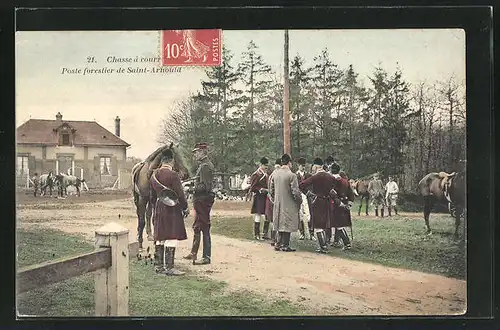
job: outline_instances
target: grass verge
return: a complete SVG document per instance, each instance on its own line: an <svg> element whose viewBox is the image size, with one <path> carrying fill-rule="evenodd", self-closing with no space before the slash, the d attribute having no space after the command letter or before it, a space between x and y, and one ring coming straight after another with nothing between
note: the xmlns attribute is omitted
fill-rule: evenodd
<svg viewBox="0 0 500 330"><path fill-rule="evenodd" d="M226 283L192 276L176 277L168 277L155 274L151 266L139 261L130 261L130 295L129 308L131 316L246 316L279 315L296 315L302 313L302 309L285 300L273 300L248 292L228 292ZM94 285L92 273L75 278L18 295L17 307L19 315L56 316L94 316ZM65 256L75 255L93 250L93 246L82 237L53 230L18 230L17 238L18 244L18 263L20 267L42 262Z"/></svg>
<svg viewBox="0 0 500 330"><path fill-rule="evenodd" d="M448 214L432 214L431 219L431 226L434 235L427 236L423 219L415 217L401 216L368 219L354 215L353 220L354 238L352 250L346 251L330 248L330 256L379 264L392 267L404 268L442 275L459 279L465 279L466 269L465 244L462 239L453 241L454 221ZM251 217L240 218L214 217L212 221L212 233L240 239L253 240L253 222ZM317 242L308 240L300 241L295 233L292 237L292 245L299 250L313 252L317 247Z"/></svg>

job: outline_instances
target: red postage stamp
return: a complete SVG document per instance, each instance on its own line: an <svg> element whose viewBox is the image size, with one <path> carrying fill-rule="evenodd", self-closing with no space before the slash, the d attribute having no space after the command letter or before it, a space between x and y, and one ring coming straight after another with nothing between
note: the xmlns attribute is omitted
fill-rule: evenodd
<svg viewBox="0 0 500 330"><path fill-rule="evenodd" d="M164 66L217 66L221 65L221 29L200 29L198 30L165 30L161 31L161 64Z"/></svg>

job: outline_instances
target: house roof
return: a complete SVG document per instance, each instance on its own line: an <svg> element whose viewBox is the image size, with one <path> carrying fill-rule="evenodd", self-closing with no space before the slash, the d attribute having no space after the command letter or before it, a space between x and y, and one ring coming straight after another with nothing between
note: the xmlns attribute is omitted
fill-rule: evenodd
<svg viewBox="0 0 500 330"><path fill-rule="evenodd" d="M17 144L24 144L47 145L57 145L59 141L59 136L57 132L58 128L65 123L75 130L73 144L76 146L131 146L129 144L94 121L78 121L56 120L30 119L17 128Z"/></svg>

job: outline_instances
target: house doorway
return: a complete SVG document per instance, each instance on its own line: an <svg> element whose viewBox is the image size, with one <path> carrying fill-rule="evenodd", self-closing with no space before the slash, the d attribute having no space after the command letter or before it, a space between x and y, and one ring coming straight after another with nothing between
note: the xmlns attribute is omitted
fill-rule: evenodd
<svg viewBox="0 0 500 330"><path fill-rule="evenodd" d="M62 173L66 174L73 171L71 170L74 169L74 163L73 156L58 156L57 161L57 173Z"/></svg>

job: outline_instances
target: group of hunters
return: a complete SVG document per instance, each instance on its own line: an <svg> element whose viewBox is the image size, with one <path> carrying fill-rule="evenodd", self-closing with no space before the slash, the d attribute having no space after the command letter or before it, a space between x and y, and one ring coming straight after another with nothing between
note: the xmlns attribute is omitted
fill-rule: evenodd
<svg viewBox="0 0 500 330"><path fill-rule="evenodd" d="M320 158L314 159L310 172L306 171L306 161L303 157L297 160L298 168L296 172L292 172L292 157L285 153L275 163L274 170L268 170L269 160L262 157L259 168L250 176L250 191L254 194L251 212L254 216L254 235L257 240L271 239L271 244L276 251L296 251L290 245L291 232L300 231L300 241L305 239L307 234L311 240L317 240L319 246L317 252L328 253L328 247L333 246L347 250L351 248L351 242L346 227L352 227L350 205L354 199L354 192L346 175L330 155L324 161ZM162 155L160 167L154 171L150 179L151 188L150 201L153 206L154 241L155 246L154 261L156 272L168 275L183 275L184 273L174 267L175 252L178 242L187 238L184 220L189 214L188 204L179 175L174 170L174 155L168 148ZM194 178L195 182L193 198L194 222L192 227L194 232L191 252L183 258L191 261L195 265L205 265L211 263L210 213L215 200L213 189L214 167L208 156L208 144L198 142L192 152L198 167ZM203 241L202 259L197 258L201 241ZM261 222L263 222L263 237L260 236Z"/></svg>

